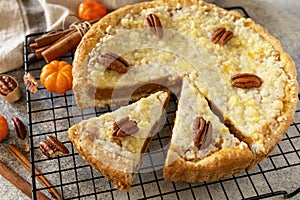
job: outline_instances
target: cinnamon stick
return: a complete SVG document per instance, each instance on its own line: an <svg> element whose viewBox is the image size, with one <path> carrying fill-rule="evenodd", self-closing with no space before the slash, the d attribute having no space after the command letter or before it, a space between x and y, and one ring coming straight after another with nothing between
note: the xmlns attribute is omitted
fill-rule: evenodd
<svg viewBox="0 0 300 200"><path fill-rule="evenodd" d="M66 30L53 33L50 33L43 36L35 39L35 41L38 47L42 47L47 46L52 44L65 35L72 31L72 29L68 29Z"/></svg>
<svg viewBox="0 0 300 200"><path fill-rule="evenodd" d="M70 32L58 39L54 44L59 42L65 39L66 38L67 38L74 33L78 31L74 28L69 29L70 31Z"/></svg>
<svg viewBox="0 0 300 200"><path fill-rule="evenodd" d="M49 47L49 48L42 52L42 55L47 63L48 63L64 55L73 49L75 49L78 45L80 42L82 37L79 31L75 31L77 32L74 32L70 35L67 37L65 37L61 40L55 43Z"/></svg>
<svg viewBox="0 0 300 200"><path fill-rule="evenodd" d="M31 43L29 46L32 51L34 51L39 48L37 44L38 43Z"/></svg>
<svg viewBox="0 0 300 200"><path fill-rule="evenodd" d="M35 50L35 54L37 59L41 59L42 57L42 52L46 50L46 49L50 47L50 45L46 45L48 46L41 47Z"/></svg>
<svg viewBox="0 0 300 200"><path fill-rule="evenodd" d="M18 147L12 144L9 144L8 149L8 150L30 173L30 162L28 158L18 149ZM48 192L55 198L60 200L62 199L61 196L55 188L52 188L52 184L47 180L45 176L39 174L41 174L41 173L36 167L35 170L35 174L40 176L37 176L37 180L45 187L47 187Z"/></svg>
<svg viewBox="0 0 300 200"><path fill-rule="evenodd" d="M32 198L32 192L31 194L32 189L31 184L24 179L24 178L17 174L17 173L0 161L0 174L6 179L19 189L26 195L30 198ZM37 199L42 200L49 200L49 198L41 192L39 191L36 192L37 198Z"/></svg>

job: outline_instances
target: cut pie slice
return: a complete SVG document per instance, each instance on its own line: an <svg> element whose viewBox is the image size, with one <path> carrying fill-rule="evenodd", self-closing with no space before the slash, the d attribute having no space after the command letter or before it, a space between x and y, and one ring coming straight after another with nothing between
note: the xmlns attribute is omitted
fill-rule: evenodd
<svg viewBox="0 0 300 200"><path fill-rule="evenodd" d="M201 94L196 86L186 77L184 76L181 94L178 105L178 109L176 113L176 117L169 149L163 172L164 178L169 180L176 181L198 182L215 180L233 175L242 171L252 162L253 156L247 145L243 142L241 142L229 132L229 130L211 110L205 97Z"/></svg>
<svg viewBox="0 0 300 200"><path fill-rule="evenodd" d="M129 190L134 180L136 172L141 163L142 155L147 149L153 135L157 133L161 127L164 114L164 108L168 102L170 93L159 91L130 105L122 107L112 112L93 118L81 122L72 126L67 132L68 135L75 148L90 165L97 171L104 175L109 180L113 181L117 189Z"/></svg>

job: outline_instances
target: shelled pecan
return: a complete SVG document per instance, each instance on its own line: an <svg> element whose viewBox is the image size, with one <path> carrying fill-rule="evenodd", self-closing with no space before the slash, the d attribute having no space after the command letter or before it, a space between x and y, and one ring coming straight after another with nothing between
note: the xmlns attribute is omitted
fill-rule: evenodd
<svg viewBox="0 0 300 200"><path fill-rule="evenodd" d="M36 80L30 73L25 73L23 77L23 80L26 87L30 93L35 94L38 92L39 83Z"/></svg>
<svg viewBox="0 0 300 200"><path fill-rule="evenodd" d="M16 117L17 118L13 118L11 119L13 123L13 125L17 134L19 138L24 139L25 139L27 132L27 130L24 124L20 119Z"/></svg>
<svg viewBox="0 0 300 200"><path fill-rule="evenodd" d="M232 82L232 86L245 89L256 88L260 87L262 83L262 79L258 76L254 74L246 73L242 73L240 74L236 74L231 77Z"/></svg>
<svg viewBox="0 0 300 200"><path fill-rule="evenodd" d="M100 55L99 60L100 63L104 65L107 69L113 70L119 73L126 73L128 69L127 69L129 66L128 62L120 56L114 53L110 52L107 53L103 55Z"/></svg>
<svg viewBox="0 0 300 200"><path fill-rule="evenodd" d="M211 39L213 43L223 45L227 43L233 36L233 32L229 30L225 30L227 29L225 28L221 27L223 28L219 28L216 30L215 31L212 36L212 39Z"/></svg>
<svg viewBox="0 0 300 200"><path fill-rule="evenodd" d="M137 121L129 120L129 117L125 117L118 121L114 122L114 125L113 130L114 128L113 136L123 137L131 135L137 133L139 129L136 122Z"/></svg>
<svg viewBox="0 0 300 200"><path fill-rule="evenodd" d="M194 145L200 149L204 149L205 148L209 145L211 138L212 132L211 123L210 121L206 121L203 117L196 117L194 121L193 128L194 132L194 136L193 141L194 141Z"/></svg>
<svg viewBox="0 0 300 200"><path fill-rule="evenodd" d="M68 154L69 152L69 151L56 137L48 135L46 140L42 141L39 145L40 149L48 158L56 156L58 154Z"/></svg>
<svg viewBox="0 0 300 200"><path fill-rule="evenodd" d="M153 34L157 35L158 38L161 39L163 38L163 33L164 35L162 25L160 21L159 17L154 14L150 14L146 17L145 22L145 23Z"/></svg>

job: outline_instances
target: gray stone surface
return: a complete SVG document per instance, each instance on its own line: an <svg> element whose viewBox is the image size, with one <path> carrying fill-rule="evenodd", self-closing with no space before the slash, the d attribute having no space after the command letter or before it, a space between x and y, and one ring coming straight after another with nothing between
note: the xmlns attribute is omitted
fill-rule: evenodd
<svg viewBox="0 0 300 200"><path fill-rule="evenodd" d="M260 0L244 1L240 0L232 1L226 1L218 0L214 2L221 6L243 6L256 22L262 25L281 41L283 47L292 57L296 65L299 73L300 59L300 14L299 10L300 6L300 1L296 0ZM8 144L12 143L23 149L23 143L25 142L17 137L10 119L13 117L19 117L24 123L28 123L24 85L22 84L23 68L9 73L17 78L21 82L22 94L22 99L18 102L12 104L0 99L0 114L5 116L9 121L9 135L0 145L0 160L13 169L27 180L31 182L31 175L8 153L7 148ZM284 169L251 176L253 183L249 182L249 178L239 178L237 181L245 197L255 195L253 184L261 193L269 192L268 182L274 191L283 190L292 191L299 187L299 182L300 178L299 165L296 167L292 167ZM25 195L0 176L0 198L5 200L9 199L13 200L18 199L28 199ZM228 191L228 198L236 200L239 193L236 183L233 181L223 183L223 187ZM209 185L209 190L215 199L225 199L220 184ZM44 172L58 168L58 162L45 162L37 166ZM68 171L62 174L62 182L68 183L76 180L73 171ZM147 195L154 194L158 189L157 183L144 185ZM102 179L98 179L96 182L98 190L110 189L109 183ZM159 185L163 192L167 192L172 190L174 186L166 181L160 181ZM200 190L195 190L194 193L200 199L206 199L209 197L206 189L202 187ZM277 167L286 165L286 159L282 156L274 156L274 162ZM143 197L141 193L141 188L135 187L129 194L133 199ZM72 160L65 159L61 159L61 169L66 169L73 166ZM88 191L93 190L91 184L87 183L80 185L80 191L82 195ZM91 175L89 170L84 167L77 170L79 178ZM272 168L269 158L261 162L261 168L265 171ZM289 142L283 142L280 145L281 150L285 152L293 150ZM141 179L144 181L150 181L153 176L153 172L141 173ZM116 199L127 199L127 195L120 191L116 191L112 193ZM289 154L287 159L290 164L295 163L299 163L299 158L295 155ZM178 194L183 199L189 199L192 193L183 191ZM65 196L71 196L74 187L64 187ZM98 194L99 199L111 199L111 193ZM296 128L292 128L288 131L290 136L298 134ZM76 161L76 166L86 165L79 157ZM60 177L55 176L48 176L51 181L59 181ZM180 183L175 185L177 189L186 187L186 183ZM299 149L300 139L293 141L296 149ZM164 197L167 199L175 199L177 195L171 194ZM260 172L260 168L256 167L251 173ZM156 177L161 178L161 171L157 170ZM35 115L35 119L40 121L43 116ZM280 153L280 149L277 147L272 154ZM269 199L283 199L281 195ZM52 126L45 125L46 129L51 130ZM300 116L296 114L296 120L300 121ZM47 105L50 102L43 102L43 106ZM42 159L42 155L38 154L38 159ZM299 195L291 199L300 199ZM265 181L264 174L269 182ZM46 130L36 130L40 132Z"/></svg>

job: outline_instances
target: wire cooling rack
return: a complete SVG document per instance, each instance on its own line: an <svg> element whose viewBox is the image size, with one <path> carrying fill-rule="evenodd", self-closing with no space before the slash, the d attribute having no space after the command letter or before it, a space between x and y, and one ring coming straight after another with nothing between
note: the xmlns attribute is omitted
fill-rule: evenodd
<svg viewBox="0 0 300 200"><path fill-rule="evenodd" d="M277 196L284 198L292 197L300 193L298 175L300 164L300 106L299 104L295 116L296 120L291 126L284 138L276 147L269 157L261 162L250 172L245 171L232 177L212 182L195 183L191 184L183 182L177 183L164 180L162 176L162 169L167 150L176 109L176 97L172 96L168 106L165 126L154 138L147 153L144 157L143 163L129 193L115 190L111 182L107 181L102 175L94 171L81 157L74 149L66 134L69 127L76 122L111 111L110 107L103 109L96 108L83 111L78 110L72 92L61 95L51 93L41 86L37 95L32 95L27 90L27 105L29 121L29 132L31 164L32 169L38 167L43 173L38 175L32 170L32 185L33 199L36 199L36 192L41 191L47 194L46 188L40 185L35 179L39 176L44 175L60 193L63 199L169 199L259 199ZM70 154L48 159L39 151L39 142L45 139L46 135L55 135L70 150ZM40 71L45 62L41 60L37 60L29 47L33 39L45 33L39 33L26 36L24 51L25 70L33 75L39 81ZM73 51L60 59L71 63L73 58ZM247 17L250 17L241 6L227 9L237 9Z"/></svg>

